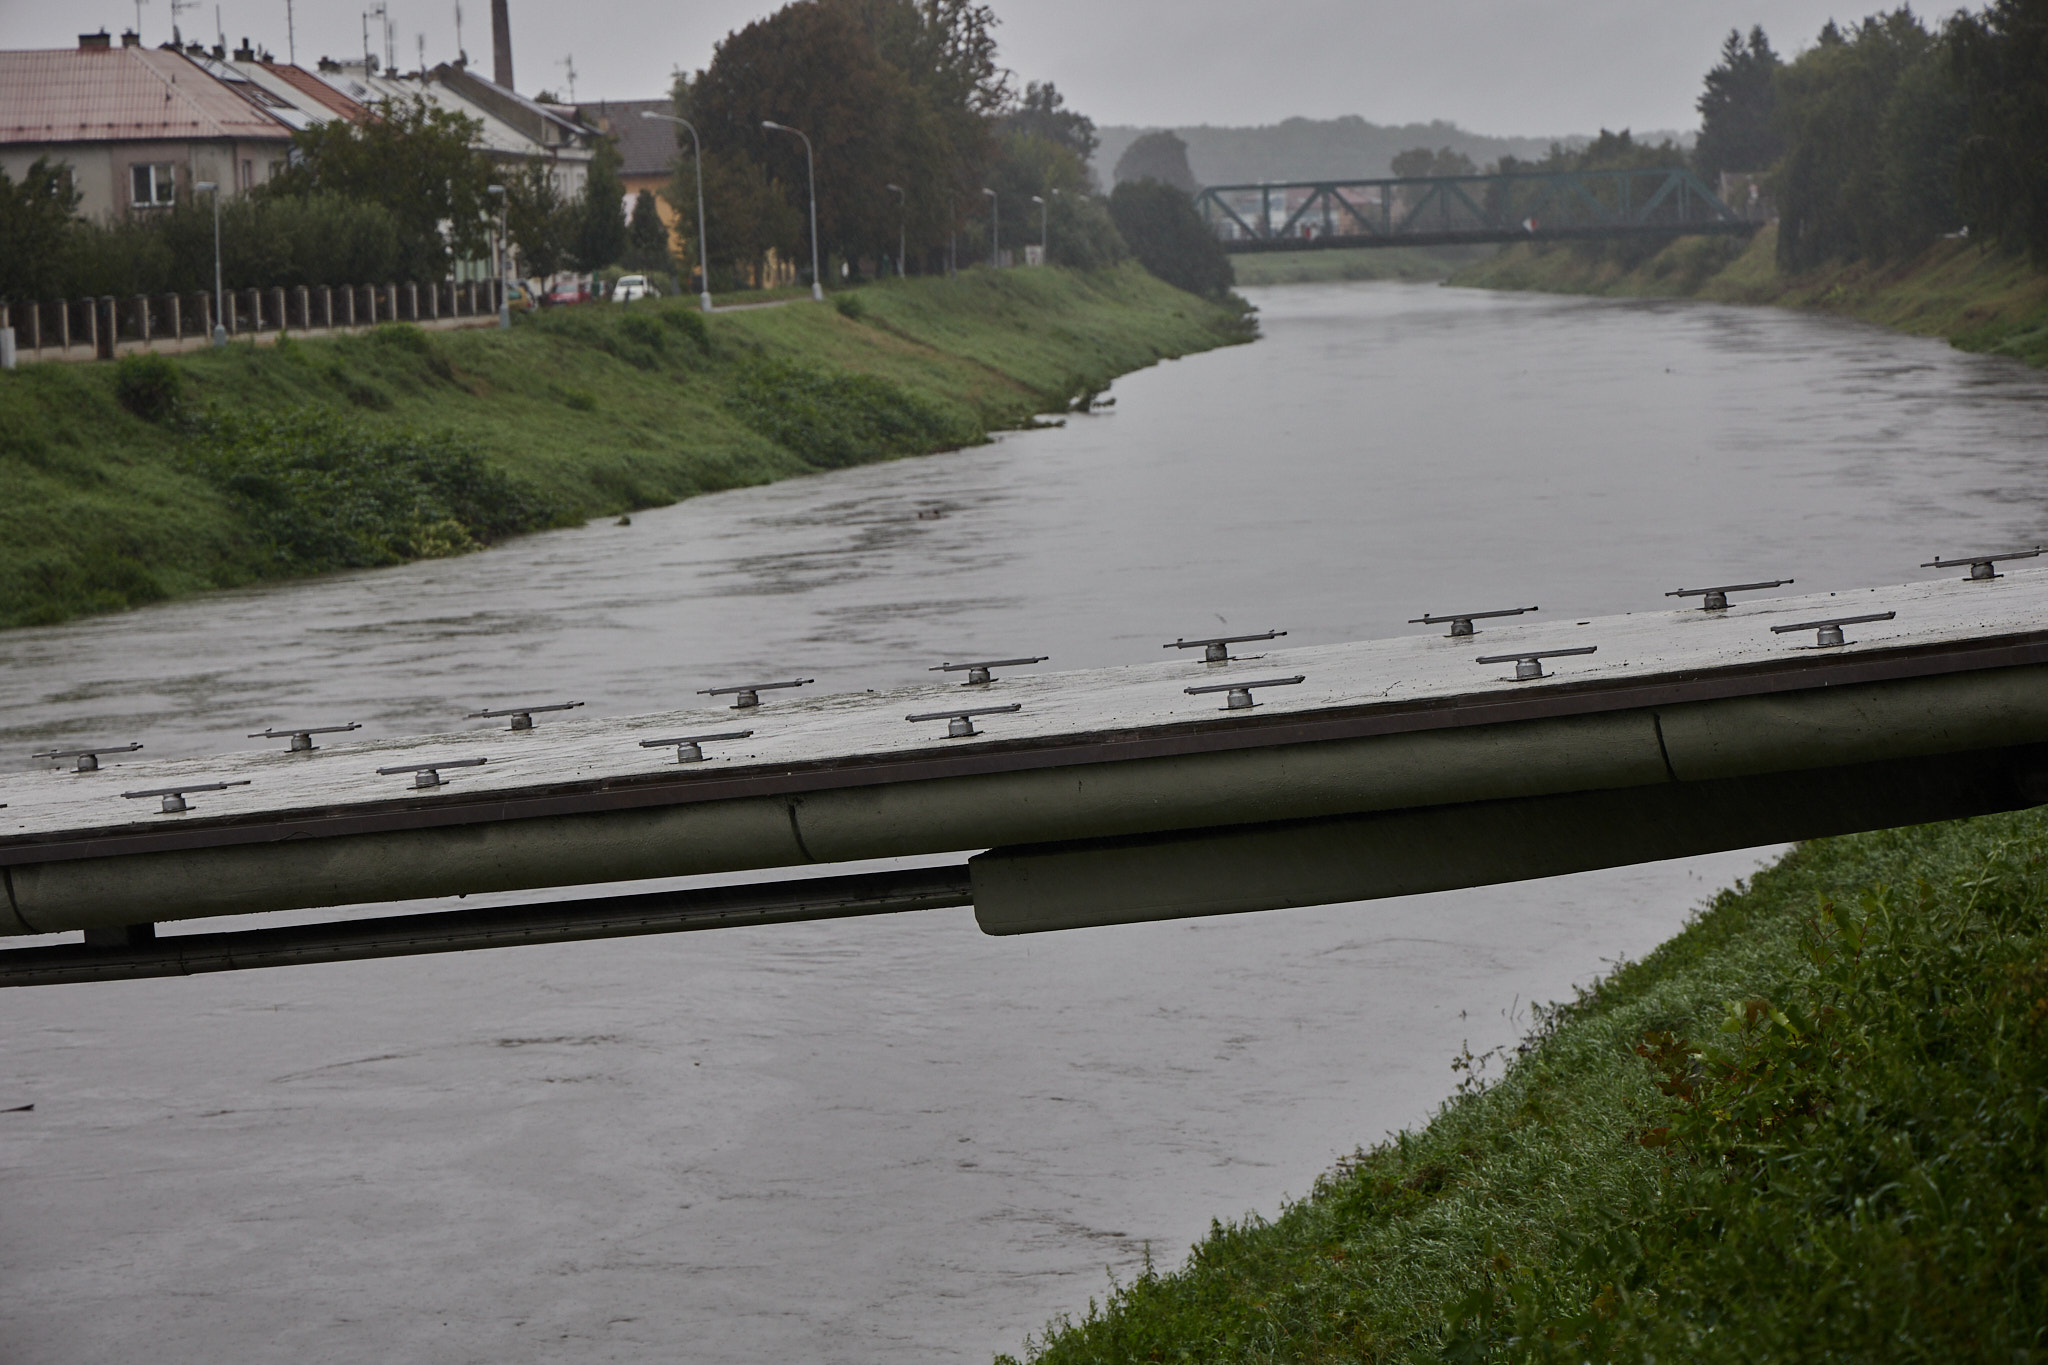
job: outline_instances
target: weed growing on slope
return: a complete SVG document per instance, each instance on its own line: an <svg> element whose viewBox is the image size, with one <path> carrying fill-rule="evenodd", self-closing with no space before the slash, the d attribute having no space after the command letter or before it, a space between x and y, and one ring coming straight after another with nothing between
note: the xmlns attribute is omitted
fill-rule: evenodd
<svg viewBox="0 0 2048 1365"><path fill-rule="evenodd" d="M827 372L760 357L745 363L731 387L727 405L745 424L782 445L814 468L838 468L890 456L920 453L939 447L975 444L983 439L980 427L969 418L953 414L897 384L872 375Z"/></svg>
<svg viewBox="0 0 2048 1365"><path fill-rule="evenodd" d="M196 469L230 496L261 541L271 571L299 573L397 563L409 559L450 555L552 522L553 511L488 464L475 446L450 432L368 426L328 410L308 406L278 417L214 412L195 435L190 458Z"/></svg>
<svg viewBox="0 0 2048 1365"><path fill-rule="evenodd" d="M1029 1353L1037 1362L1186 1361L1810 1362L2043 1360L2048 1354L2048 811L2037 811L1806 844L1747 888L1724 893L1680 935L1576 1001L1495 1084L1456 1096L1430 1125L1344 1163L1277 1218L1216 1225L1176 1274L1142 1273L1077 1320L1057 1320Z"/></svg>

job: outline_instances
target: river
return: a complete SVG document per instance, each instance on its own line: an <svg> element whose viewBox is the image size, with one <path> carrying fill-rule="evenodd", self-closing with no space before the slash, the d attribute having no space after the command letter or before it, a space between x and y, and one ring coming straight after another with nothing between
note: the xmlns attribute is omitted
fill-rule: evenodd
<svg viewBox="0 0 2048 1365"><path fill-rule="evenodd" d="M1272 1214L1340 1155L1426 1117L1453 1087L1452 1056L1511 1043L1544 1001L1667 938L1706 895L1756 866L1766 850L1373 904L1014 939L982 938L967 911L32 992L0 998L0 1199L0 1356L13 1365L99 1360L360 1362L985 1361L1153 1255L1171 1265L1215 1215ZM798 671L835 691L911 683L942 659L1048 653L1055 668L1151 659L1176 635L1287 628L1291 644L1389 635L1427 611L1540 603L1544 616L1661 609L1675 587L1790 575L1804 591L1910 581L1924 558L2041 536L2048 376L1854 323L1756 308L1565 299L1374 283L1259 291L1266 339L1127 376L1108 411L970 450L730 492L454 559L235 592L0 637L0 784L48 739L144 740L162 756L237 748L264 725L362 721L373 735L458 727L475 706L578 698L599 714L676 707L701 686Z"/></svg>

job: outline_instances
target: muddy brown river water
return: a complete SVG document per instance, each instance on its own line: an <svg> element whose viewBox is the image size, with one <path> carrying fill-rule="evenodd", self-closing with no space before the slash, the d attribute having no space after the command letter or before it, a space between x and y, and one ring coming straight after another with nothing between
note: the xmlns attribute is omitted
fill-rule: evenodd
<svg viewBox="0 0 2048 1365"><path fill-rule="evenodd" d="M0 997L0 1353L9 1365L85 1362L984 1361L1153 1254L1174 1263L1213 1216L1273 1211L1343 1153L1424 1118L1453 1089L1452 1056L1511 1042L1527 1010L1670 936L1703 897L1757 865L1765 850L1390 902L1019 939L982 938L965 911L118 985L33 989ZM2048 375L1851 323L1758 309L1509 296L1406 284L1264 290L1265 340L1128 376L1111 411L971 450L727 493L451 560L230 593L0 638L0 788L47 739L143 740L165 756L240 747L265 724L357 720L377 734L453 728L477 705L575 696L601 714L670 707L743 673L816 676L821 691L910 683L940 659L1048 653L1057 667L1152 659L1175 636L1284 627L1295 644L1393 634L1423 612L1540 603L1546 615L1662 609L1667 588L1791 575L1803 591L1910 581L1934 553L2037 540L2048 525Z"/></svg>

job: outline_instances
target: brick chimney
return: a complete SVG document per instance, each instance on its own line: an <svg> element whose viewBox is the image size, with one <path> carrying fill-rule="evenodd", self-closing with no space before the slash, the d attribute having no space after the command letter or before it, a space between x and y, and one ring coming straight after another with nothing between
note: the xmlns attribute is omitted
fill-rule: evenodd
<svg viewBox="0 0 2048 1365"><path fill-rule="evenodd" d="M111 50L111 40L107 30L103 29L97 33L79 35L79 47L80 51L97 50Z"/></svg>
<svg viewBox="0 0 2048 1365"><path fill-rule="evenodd" d="M138 47L140 43L140 33L130 30L124 30L121 35L121 45L125 48Z"/></svg>
<svg viewBox="0 0 2048 1365"><path fill-rule="evenodd" d="M514 81L508 0L492 0L493 78L495 83L508 90L514 89Z"/></svg>

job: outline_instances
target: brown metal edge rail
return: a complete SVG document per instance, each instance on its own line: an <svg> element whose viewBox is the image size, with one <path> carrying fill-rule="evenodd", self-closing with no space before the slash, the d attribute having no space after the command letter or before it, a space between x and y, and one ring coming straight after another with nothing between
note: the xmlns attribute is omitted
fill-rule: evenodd
<svg viewBox="0 0 2048 1365"><path fill-rule="evenodd" d="M961 865L472 909L228 932L171 935L117 948L71 944L0 951L0 988L154 978L617 937L901 913L972 905L968 868Z"/></svg>
<svg viewBox="0 0 2048 1365"><path fill-rule="evenodd" d="M470 799L434 797L180 822L176 829L136 830L127 826L0 839L0 866L588 814L694 803L1236 750L1582 715L2048 663L2048 632L1966 647L1924 646L1784 664L1777 661L1702 675L1696 670L1647 679L1544 686L1513 694L1471 694L1414 703L1367 703L1321 711L1223 719L1044 740L1001 741L965 746L955 754L890 759L842 758L735 776L657 774L546 786Z"/></svg>

